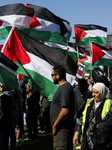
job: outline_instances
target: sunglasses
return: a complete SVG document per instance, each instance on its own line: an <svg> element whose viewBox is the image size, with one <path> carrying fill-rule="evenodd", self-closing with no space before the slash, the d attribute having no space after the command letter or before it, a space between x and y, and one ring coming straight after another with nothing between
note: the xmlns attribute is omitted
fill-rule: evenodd
<svg viewBox="0 0 112 150"><path fill-rule="evenodd" d="M54 75L58 75L56 74L51 74L52 78Z"/></svg>

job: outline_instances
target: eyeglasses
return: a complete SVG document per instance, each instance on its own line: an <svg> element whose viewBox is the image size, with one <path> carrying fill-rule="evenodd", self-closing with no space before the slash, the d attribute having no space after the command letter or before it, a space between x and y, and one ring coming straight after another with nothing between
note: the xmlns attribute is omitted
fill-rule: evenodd
<svg viewBox="0 0 112 150"><path fill-rule="evenodd" d="M51 74L52 78L54 75L58 75L56 74Z"/></svg>

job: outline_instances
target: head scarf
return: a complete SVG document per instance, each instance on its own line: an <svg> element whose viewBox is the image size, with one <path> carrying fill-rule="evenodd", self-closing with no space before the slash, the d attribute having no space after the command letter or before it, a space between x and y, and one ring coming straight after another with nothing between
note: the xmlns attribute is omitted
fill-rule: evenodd
<svg viewBox="0 0 112 150"><path fill-rule="evenodd" d="M101 98L100 99L101 101L104 100L107 94L107 90L106 86L102 83L99 82L99 83L94 84L92 88L97 90L97 91L101 93Z"/></svg>

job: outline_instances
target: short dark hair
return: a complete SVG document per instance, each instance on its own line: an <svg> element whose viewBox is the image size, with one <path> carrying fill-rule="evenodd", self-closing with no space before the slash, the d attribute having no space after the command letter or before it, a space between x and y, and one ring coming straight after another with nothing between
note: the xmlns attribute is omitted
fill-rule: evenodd
<svg viewBox="0 0 112 150"><path fill-rule="evenodd" d="M65 79L66 81L66 71L64 67L60 65L57 65L53 67L54 72L60 75L60 80Z"/></svg>

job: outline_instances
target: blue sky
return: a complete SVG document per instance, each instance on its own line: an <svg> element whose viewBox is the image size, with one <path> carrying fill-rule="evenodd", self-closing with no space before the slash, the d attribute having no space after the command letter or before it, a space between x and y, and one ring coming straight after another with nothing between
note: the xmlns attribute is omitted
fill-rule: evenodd
<svg viewBox="0 0 112 150"><path fill-rule="evenodd" d="M92 24L99 25L105 27L107 27L107 33L110 34L112 33L112 0L91 0L55 0L57 1L51 0L24 0L24 3L23 0L10 0L12 1L7 0L3 0L0 2L0 6L6 5L14 3L22 3L26 5L26 3L28 3L40 6L45 7L51 11L51 12L60 17L66 20L71 24L72 28L72 34L70 40L71 42L75 42L74 41L73 37L75 36L74 29L74 24ZM5 41L0 41L0 45L1 44Z"/></svg>

